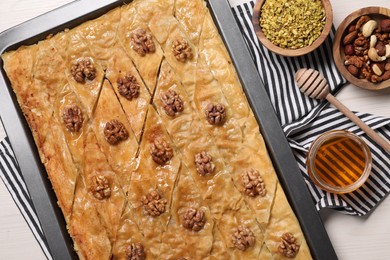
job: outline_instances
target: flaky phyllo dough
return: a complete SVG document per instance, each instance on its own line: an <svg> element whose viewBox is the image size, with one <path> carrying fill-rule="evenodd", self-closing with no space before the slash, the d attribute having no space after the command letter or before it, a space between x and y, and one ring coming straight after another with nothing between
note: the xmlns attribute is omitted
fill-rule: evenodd
<svg viewBox="0 0 390 260"><path fill-rule="evenodd" d="M143 0L121 6L94 20L57 34L34 45L21 47L2 56L5 69L30 128L67 223L68 230L80 259L310 259L311 255L297 220L278 181L256 121L246 99L231 61L205 4L202 0Z"/></svg>

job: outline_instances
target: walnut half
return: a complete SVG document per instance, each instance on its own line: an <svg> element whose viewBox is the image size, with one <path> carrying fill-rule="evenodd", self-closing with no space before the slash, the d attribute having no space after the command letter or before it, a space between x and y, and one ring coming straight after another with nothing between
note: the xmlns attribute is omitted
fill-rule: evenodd
<svg viewBox="0 0 390 260"><path fill-rule="evenodd" d="M166 199L163 199L158 192L154 190L141 198L141 201L147 214L153 217L156 217L160 215L165 212L166 205L167 203Z"/></svg>
<svg viewBox="0 0 390 260"><path fill-rule="evenodd" d="M156 52L155 51L155 45L152 38L151 34L145 30L141 28L137 29L131 33L130 38L130 42L131 48L135 50L140 56L144 56L148 53Z"/></svg>
<svg viewBox="0 0 390 260"><path fill-rule="evenodd" d="M161 138L155 138L151 145L150 151L153 161L160 165L163 165L167 163L173 156L173 150L165 140Z"/></svg>
<svg viewBox="0 0 390 260"><path fill-rule="evenodd" d="M177 114L175 113L182 112L184 109L184 105L183 101L179 95L172 89L169 89L168 91L162 94L160 98L163 103L163 107L167 115L173 117Z"/></svg>
<svg viewBox="0 0 390 260"><path fill-rule="evenodd" d="M224 122L226 118L226 111L224 105L219 103L215 104L211 103L209 103L206 108L205 112L207 119L208 122L212 125L222 125Z"/></svg>
<svg viewBox="0 0 390 260"><path fill-rule="evenodd" d="M123 124L119 121L115 119L106 123L104 130L104 132L105 138L108 143L112 145L115 145L122 141L127 139L129 135L126 129Z"/></svg>
<svg viewBox="0 0 390 260"><path fill-rule="evenodd" d="M246 170L241 173L242 180L242 184L244 189L244 193L248 196L253 197L255 197L259 195L263 197L264 196L266 195L266 191L265 186L263 179L258 171L254 169L248 169L250 170Z"/></svg>
<svg viewBox="0 0 390 260"><path fill-rule="evenodd" d="M131 100L138 97L139 95L139 91L140 87L135 77L129 73L127 73L124 77L120 78L117 79L118 90L119 94L126 98L126 99Z"/></svg>
<svg viewBox="0 0 390 260"><path fill-rule="evenodd" d="M279 253L286 257L290 258L294 258L298 253L300 246L299 246L296 238L289 232L285 233L284 233L281 238L281 242L278 248Z"/></svg>
<svg viewBox="0 0 390 260"><path fill-rule="evenodd" d="M193 55L191 47L187 41L187 40L181 37L182 38L177 39L172 43L173 53L177 61L184 62L193 58Z"/></svg>
<svg viewBox="0 0 390 260"><path fill-rule="evenodd" d="M196 231L200 231L204 226L206 222L206 219L205 214L202 210L198 210L194 208L188 208L183 216L183 226L186 228L190 230Z"/></svg>
<svg viewBox="0 0 390 260"><path fill-rule="evenodd" d="M91 190L94 197L100 200L102 200L110 197L111 193L111 188L110 190L109 182L106 177L102 175L97 175L99 176L94 176L92 179L92 183Z"/></svg>
<svg viewBox="0 0 390 260"><path fill-rule="evenodd" d="M126 259L129 260L145 260L146 258L146 256L143 245L140 243L133 243L127 247L126 250Z"/></svg>
<svg viewBox="0 0 390 260"><path fill-rule="evenodd" d="M232 240L233 243L236 248L240 250L244 251L249 247L254 245L255 243L255 237L253 233L248 227L241 225L238 227L233 229Z"/></svg>
<svg viewBox="0 0 390 260"><path fill-rule="evenodd" d="M85 79L92 80L96 77L96 69L94 66L91 58L80 58L76 63L72 65L71 69L71 73L74 79L79 83L85 83Z"/></svg>
<svg viewBox="0 0 390 260"><path fill-rule="evenodd" d="M66 106L63 111L63 120L67 129L72 132L78 132L81 128L84 120L82 112L80 108L76 105L72 105L70 106Z"/></svg>
<svg viewBox="0 0 390 260"><path fill-rule="evenodd" d="M195 163L197 172L202 176L208 175L213 173L215 169L215 165L213 164L211 155L206 151L203 151L195 155Z"/></svg>

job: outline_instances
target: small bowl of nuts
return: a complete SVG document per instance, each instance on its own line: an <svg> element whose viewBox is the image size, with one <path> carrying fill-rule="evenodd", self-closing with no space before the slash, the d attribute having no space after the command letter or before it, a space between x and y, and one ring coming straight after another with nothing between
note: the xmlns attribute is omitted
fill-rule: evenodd
<svg viewBox="0 0 390 260"><path fill-rule="evenodd" d="M329 34L333 21L333 12L329 0L257 0L253 12L252 22L259 41L269 50L279 55L292 57L304 55L314 50L322 44Z"/></svg>
<svg viewBox="0 0 390 260"><path fill-rule="evenodd" d="M351 83L364 89L374 90L378 90L390 87L390 9L381 7L367 7L358 10L352 13L343 20L337 30L333 45L333 53L335 64L342 75Z"/></svg>

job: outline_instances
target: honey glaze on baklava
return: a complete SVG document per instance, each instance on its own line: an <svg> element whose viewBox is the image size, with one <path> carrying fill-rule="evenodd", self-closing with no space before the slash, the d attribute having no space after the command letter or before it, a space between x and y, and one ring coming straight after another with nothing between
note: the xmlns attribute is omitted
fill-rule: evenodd
<svg viewBox="0 0 390 260"><path fill-rule="evenodd" d="M204 1L170 0L137 0L112 10L100 17L59 33L34 45L21 47L2 55L5 70L34 137L42 162L45 166L67 224L68 231L74 242L74 248L81 259L312 259L301 229L276 176L257 123L246 99L231 61Z"/></svg>

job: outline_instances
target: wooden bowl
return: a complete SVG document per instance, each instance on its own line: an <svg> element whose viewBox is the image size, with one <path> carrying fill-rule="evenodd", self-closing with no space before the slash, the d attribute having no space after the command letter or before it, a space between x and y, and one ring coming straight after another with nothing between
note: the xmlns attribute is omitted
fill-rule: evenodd
<svg viewBox="0 0 390 260"><path fill-rule="evenodd" d="M385 17L390 18L390 9L382 7L368 7L357 10L346 17L341 23L337 29L333 44L333 55L336 66L342 75L352 84L364 89L373 90L378 90L390 87L390 79L379 83L373 83L365 79L359 79L354 76L349 72L344 64L345 56L344 51L344 47L342 41L344 37L348 32L349 25L356 22L363 15L369 15L372 19L377 20L385 18Z"/></svg>
<svg viewBox="0 0 390 260"><path fill-rule="evenodd" d="M266 0L257 0L255 5L253 11L252 23L257 36L260 42L269 50L280 55L293 57L296 56L301 56L311 52L321 45L328 36L332 26L333 20L333 14L332 7L329 0L321 0L322 4L324 7L326 14L326 20L325 25L319 37L310 45L302 48L296 49L292 49L282 48L274 44L269 40L265 36L262 31L259 21L261 11L261 7L262 7Z"/></svg>

